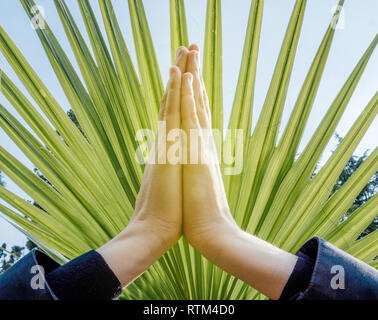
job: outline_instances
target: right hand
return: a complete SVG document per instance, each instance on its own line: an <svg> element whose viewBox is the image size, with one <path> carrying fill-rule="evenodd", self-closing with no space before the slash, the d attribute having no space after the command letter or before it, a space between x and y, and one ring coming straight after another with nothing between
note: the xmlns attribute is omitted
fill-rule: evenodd
<svg viewBox="0 0 378 320"><path fill-rule="evenodd" d="M199 47L193 44L189 49L187 60L186 72L182 78L181 101L181 118L182 128L185 132L188 140L187 145L187 164L183 164L183 200L184 232L185 236L192 246L209 259L214 261L222 247L222 243L226 233L234 233L240 230L236 224L230 212L224 187L220 167L218 161L213 138L211 134L211 117L209 103L204 84L200 74ZM198 132L199 149L198 156L198 164L190 163L191 154L190 145L190 133L193 129Z"/></svg>
<svg viewBox="0 0 378 320"><path fill-rule="evenodd" d="M205 133L210 133L211 123L209 105L204 84L199 72L199 47L193 44L188 55L186 71L182 78L181 101L181 124L189 140L187 144L187 164L183 164L183 213L184 235L192 246L212 262L227 272L239 278L272 299L278 299L297 261L297 257L278 248L241 230L233 219L229 208L218 161L211 161L217 158L213 137ZM199 159L206 159L205 163L195 164L190 164L190 130L197 130L200 144Z"/></svg>

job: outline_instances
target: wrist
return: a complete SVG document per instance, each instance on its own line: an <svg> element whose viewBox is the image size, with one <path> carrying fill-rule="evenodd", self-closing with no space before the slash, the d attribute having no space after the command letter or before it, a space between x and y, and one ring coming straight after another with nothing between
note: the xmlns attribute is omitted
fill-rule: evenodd
<svg viewBox="0 0 378 320"><path fill-rule="evenodd" d="M235 276L269 297L273 299L278 299L295 265L297 260L296 256L281 249L238 228L231 227L222 232L219 245L214 250L213 256L208 259L220 267L227 272Z"/></svg>
<svg viewBox="0 0 378 320"><path fill-rule="evenodd" d="M231 222L226 219L221 219L217 221L207 225L199 230L198 228L188 228L189 230L185 232L185 235L190 244L199 252L208 259L217 265L222 253L227 246L228 247L230 241L234 239L240 238L240 236L243 232L235 222Z"/></svg>
<svg viewBox="0 0 378 320"><path fill-rule="evenodd" d="M134 223L130 223L122 232L113 239L97 250L102 256L119 280L123 286L125 286L134 280L159 258L162 254L162 247L156 239L153 234L147 232L146 227L142 224Z"/></svg>
<svg viewBox="0 0 378 320"><path fill-rule="evenodd" d="M237 250L237 247L233 244L235 244L235 239L241 239L243 232L241 228L235 223L226 223L217 227L217 229L211 236L211 240L209 240L209 249L206 249L209 261L210 260L215 264L222 266L224 262L224 256L229 254L229 252L233 250Z"/></svg>
<svg viewBox="0 0 378 320"><path fill-rule="evenodd" d="M139 235L143 239L148 242L153 250L163 253L169 250L178 240L182 234L182 223L181 219L176 221L171 221L164 219L157 215L151 215L150 213L146 213L138 212L136 215L134 212L134 215L127 227L123 232L128 234L132 234Z"/></svg>

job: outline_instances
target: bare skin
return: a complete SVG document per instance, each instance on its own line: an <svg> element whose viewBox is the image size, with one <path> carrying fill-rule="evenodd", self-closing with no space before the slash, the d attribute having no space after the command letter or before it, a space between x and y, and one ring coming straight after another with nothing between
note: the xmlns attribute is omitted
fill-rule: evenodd
<svg viewBox="0 0 378 320"><path fill-rule="evenodd" d="M142 273L164 253L176 243L183 231L184 235L192 246L208 259L229 273L236 276L272 299L278 299L297 261L297 257L243 231L238 227L231 214L224 189L220 167L216 161L198 164L190 164L190 140L187 144L187 161L174 164L147 164L137 200L134 214L129 224L122 233L98 250L125 287ZM213 139L206 139L202 131L211 129L211 116L205 86L200 73L200 54L198 45L191 45L188 49L183 47L178 49L176 64L170 70L170 79L162 100L159 120L166 121L167 132L173 129L183 128L189 140L191 130L199 130L199 159L216 159ZM167 141L167 151L173 142ZM159 156L155 148L155 159Z"/></svg>
<svg viewBox="0 0 378 320"><path fill-rule="evenodd" d="M272 299L278 299L297 261L297 257L278 248L241 230L234 221L229 208L223 184L220 167L216 161L209 164L187 164L183 166L183 200L184 234L193 247L212 262L231 274L236 276ZM183 76L182 85L181 108L182 126L189 137L189 130L210 129L210 113L208 100L203 82L200 75L199 62L199 49L198 45L191 45L187 61L187 72ZM211 154L215 149L210 147L214 142L202 137L201 142L204 147L199 149L205 159L214 158L217 154Z"/></svg>
<svg viewBox="0 0 378 320"><path fill-rule="evenodd" d="M172 164L168 163L162 164L153 164L147 163L137 199L133 216L127 227L116 237L102 247L97 250L104 258L122 284L126 286L141 274L163 254L175 244L182 234L182 194L181 190L182 182L182 169L180 164ZM162 99L159 117L159 121L165 121L167 131L180 128L180 104L181 74L185 69L188 50L184 48L179 48L177 54L176 65L170 68L170 77L165 94ZM167 141L167 147L164 151L158 147L153 151L157 160L161 152L166 152L173 142ZM159 144L156 140L155 145Z"/></svg>

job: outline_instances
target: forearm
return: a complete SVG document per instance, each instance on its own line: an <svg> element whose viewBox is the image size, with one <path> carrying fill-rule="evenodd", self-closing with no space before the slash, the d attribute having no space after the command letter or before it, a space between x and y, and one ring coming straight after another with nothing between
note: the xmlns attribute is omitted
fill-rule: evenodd
<svg viewBox="0 0 378 320"><path fill-rule="evenodd" d="M292 272L297 261L297 256L293 255L241 230L236 226L226 226L221 229L218 228L216 234L212 237L215 241L209 241L206 247L201 248L202 253L211 261L227 272L242 280L272 299L278 299Z"/></svg>
<svg viewBox="0 0 378 320"><path fill-rule="evenodd" d="M97 250L101 255L122 284L123 288L132 282L139 276L163 254L164 250L159 240L155 238L152 233L147 233L145 227L131 224L116 237Z"/></svg>

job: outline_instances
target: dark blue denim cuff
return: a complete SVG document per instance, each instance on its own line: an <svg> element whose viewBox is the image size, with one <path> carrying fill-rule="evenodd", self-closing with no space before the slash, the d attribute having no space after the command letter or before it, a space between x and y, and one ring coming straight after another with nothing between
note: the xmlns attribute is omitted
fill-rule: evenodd
<svg viewBox="0 0 378 320"><path fill-rule="evenodd" d="M52 290L49 284L46 280L45 275L46 274L59 267L59 264L40 251L34 249L3 274L0 277L0 300L56 300L58 299Z"/></svg>
<svg viewBox="0 0 378 320"><path fill-rule="evenodd" d="M61 266L41 251L34 249L2 275L0 277L0 300L106 300L115 299L121 295L122 291L122 287L119 281L100 254L95 251L91 251Z"/></svg>
<svg viewBox="0 0 378 320"><path fill-rule="evenodd" d="M293 300L297 297L299 292L304 292L307 288L311 279L315 263L314 260L309 257L301 252L296 255L298 255L298 259L294 268L280 296L279 300Z"/></svg>
<svg viewBox="0 0 378 320"><path fill-rule="evenodd" d="M57 297L61 300L110 300L118 298L122 292L122 287L118 279L100 254L96 251L92 250L76 258L54 270L46 275L47 281Z"/></svg>
<svg viewBox="0 0 378 320"><path fill-rule="evenodd" d="M372 267L348 254L322 239L316 237L311 239L302 246L296 255L304 254L314 261L314 265L310 281L307 288L303 291L299 291L292 299L301 300L378 300L378 271Z"/></svg>

